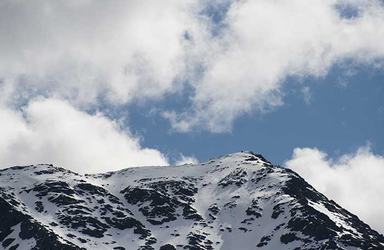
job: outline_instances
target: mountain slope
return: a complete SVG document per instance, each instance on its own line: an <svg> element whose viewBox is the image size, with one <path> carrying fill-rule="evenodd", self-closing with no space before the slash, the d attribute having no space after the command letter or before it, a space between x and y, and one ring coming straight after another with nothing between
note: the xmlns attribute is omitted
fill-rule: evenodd
<svg viewBox="0 0 384 250"><path fill-rule="evenodd" d="M82 175L50 165L40 165L8 168L0 171L0 248L9 249L166 249L358 249L384 249L384 237L373 230L355 216L318 192L293 171L273 165L260 155L248 152L241 152L221 157L199 165L186 165L174 167L146 167L125 169L120 171L94 175Z"/></svg>

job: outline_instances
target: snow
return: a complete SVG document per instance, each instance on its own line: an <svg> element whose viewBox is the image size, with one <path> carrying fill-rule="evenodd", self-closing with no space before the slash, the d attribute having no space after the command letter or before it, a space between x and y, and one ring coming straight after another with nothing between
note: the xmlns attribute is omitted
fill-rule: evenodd
<svg viewBox="0 0 384 250"><path fill-rule="evenodd" d="M184 246L189 244L188 236L192 233L205 237L201 245L208 243L215 249L229 250L234 249L253 249L266 237L270 238L261 249L292 249L303 246L303 241L295 240L286 244L281 242L281 236L292 232L287 226L292 210L301 206L294 197L284 193L281 189L291 177L290 173L249 152L240 152L223 156L198 165L185 165L170 167L150 167L130 168L108 173L89 175L81 175L49 165L39 165L18 169L9 168L0 172L0 188L13 191L16 199L23 204L15 208L27 214L56 234L61 242L67 241L88 249L110 249L117 246L123 246L129 249L136 249L145 244L150 237L156 238L156 243L151 244L154 250L167 243L177 246ZM92 217L106 223L104 217L112 214L103 215L100 209L102 205L96 201L104 198L105 205L118 212L121 206L133 212L133 217L151 232L149 237L140 239L140 235L134 233L134 228L120 229L110 226L100 238L90 236L81 232L82 227L74 228L61 224L59 216L67 215L66 205L58 205L49 200L57 194L38 197L39 191L30 190L38 185L49 182L64 181L74 193L66 196L77 201L92 211ZM123 190L128 187L136 187L146 190L153 183L171 180L190 184L198 190L192 197L193 201L189 203L176 196L169 196L178 200L180 207L176 207L176 219L159 225L153 225L143 213L141 209L153 202L149 200L141 204L131 204L124 196ZM361 233L347 222L348 218L330 211L321 203L309 201L310 206L327 216L346 231L338 235L351 234L355 237L362 237ZM121 204L115 204L106 198L77 192L77 185L82 183L87 183L103 188L110 194L118 198ZM202 221L183 218L182 207L188 204L202 217ZM21 240L17 237L19 245L23 244L21 249L30 249L35 244L34 240ZM272 217L276 205L281 206L282 213L276 218ZM20 225L14 225L14 232L6 238L13 237L20 231ZM43 203L44 211L40 212L35 209L37 201ZM220 209L216 215L208 209L214 204ZM311 239L299 232L293 232L300 239ZM319 242L312 242L304 245L309 248L318 246ZM245 212L251 206L260 216ZM168 188L165 193L172 194L172 190ZM163 207L167 204L158 204L157 208ZM40 171L48 171L43 174L35 174ZM82 243L79 239L87 240ZM52 222L57 223L54 227Z"/></svg>
<svg viewBox="0 0 384 250"><path fill-rule="evenodd" d="M24 240L20 240L20 238L19 236L21 223L20 223L10 228L12 229L12 233L7 236L4 240L4 241L8 239L15 239L15 241L14 241L6 248L5 249L9 248L17 244L19 249L32 249L36 244L36 242L34 238Z"/></svg>

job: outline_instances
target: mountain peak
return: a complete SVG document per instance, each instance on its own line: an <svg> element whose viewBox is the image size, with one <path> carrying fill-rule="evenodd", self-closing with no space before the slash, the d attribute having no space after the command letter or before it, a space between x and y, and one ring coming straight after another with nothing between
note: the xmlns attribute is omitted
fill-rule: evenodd
<svg viewBox="0 0 384 250"><path fill-rule="evenodd" d="M6 248L18 246L22 249L45 249L54 247L60 249L223 249L317 249L321 247L331 249L383 249L384 238L352 214L318 192L293 171L272 164L261 155L248 151L243 151L220 157L198 165L184 165L176 167L146 167L126 169L119 171L93 175L82 175L50 165L40 165L24 167L15 167L0 171L0 242Z"/></svg>
<svg viewBox="0 0 384 250"><path fill-rule="evenodd" d="M256 153L252 151L241 150L241 151L236 152L227 154L217 158L217 159L224 158L241 158L252 157L256 157L260 159L261 160L268 161L260 154Z"/></svg>

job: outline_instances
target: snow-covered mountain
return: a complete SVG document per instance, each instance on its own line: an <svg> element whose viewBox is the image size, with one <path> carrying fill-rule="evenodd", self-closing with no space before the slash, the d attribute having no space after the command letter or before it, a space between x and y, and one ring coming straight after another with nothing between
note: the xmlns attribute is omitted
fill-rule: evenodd
<svg viewBox="0 0 384 250"><path fill-rule="evenodd" d="M0 248L9 249L158 249L164 250L175 249L221 249L225 250L270 249L384 249L384 237L344 209L318 192L293 171L273 165L260 155L249 152L241 152L221 157L199 165L130 168L115 172L93 175L83 175L50 165L41 165L16 167L0 170Z"/></svg>

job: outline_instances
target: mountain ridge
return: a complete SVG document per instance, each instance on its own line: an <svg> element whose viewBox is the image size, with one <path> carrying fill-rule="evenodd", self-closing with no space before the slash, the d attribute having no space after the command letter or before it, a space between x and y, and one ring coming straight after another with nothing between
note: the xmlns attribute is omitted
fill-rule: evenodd
<svg viewBox="0 0 384 250"><path fill-rule="evenodd" d="M291 170L273 164L260 155L252 152L239 152L220 157L201 164L191 165L131 168L98 174L78 174L72 171L46 164L25 166L17 166L0 170L0 243L4 249L92 249L245 249L384 249L384 237L372 229L358 218L318 192L296 173Z"/></svg>

